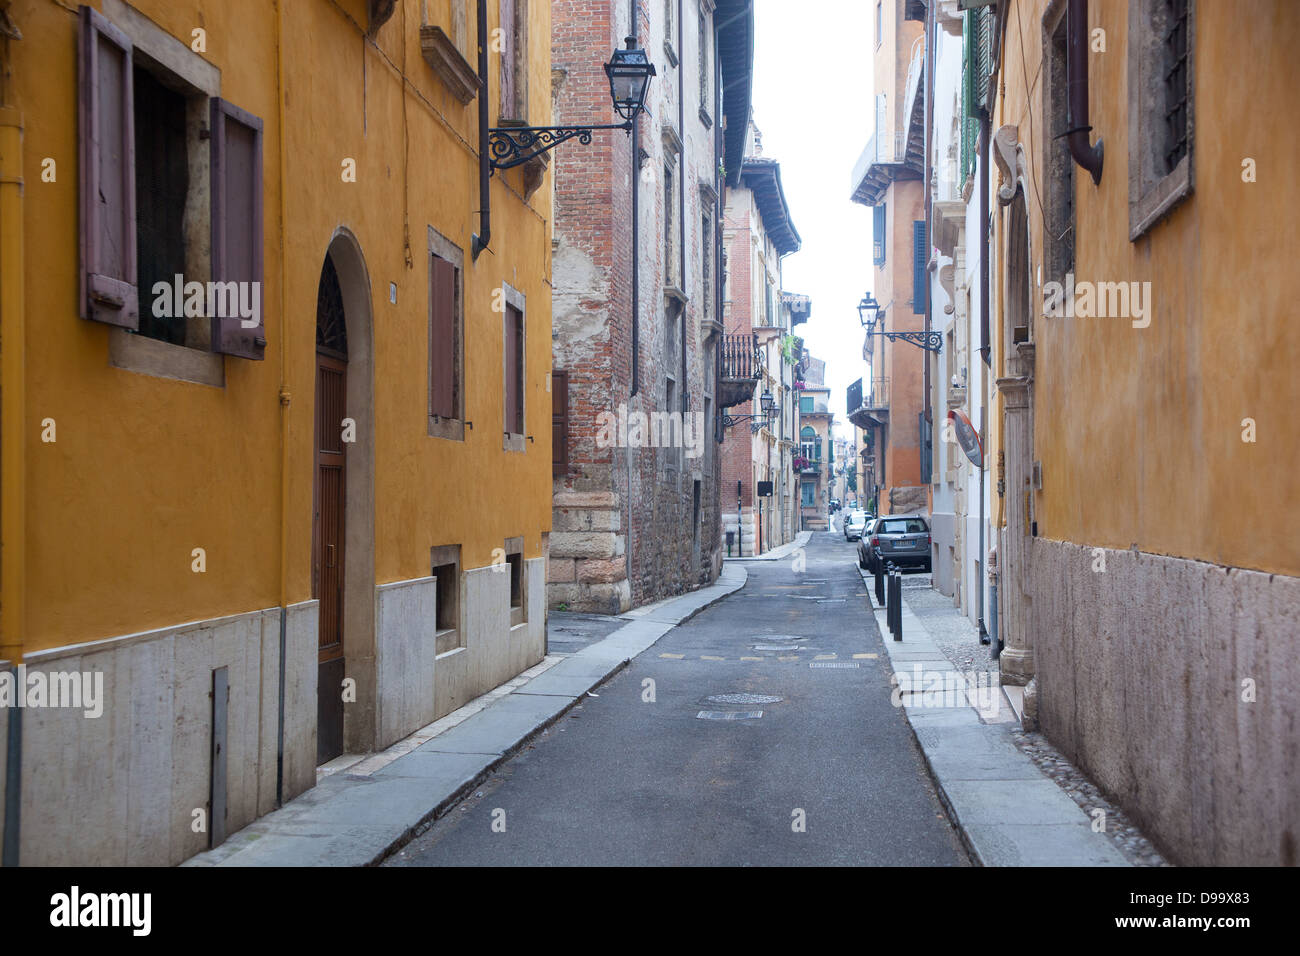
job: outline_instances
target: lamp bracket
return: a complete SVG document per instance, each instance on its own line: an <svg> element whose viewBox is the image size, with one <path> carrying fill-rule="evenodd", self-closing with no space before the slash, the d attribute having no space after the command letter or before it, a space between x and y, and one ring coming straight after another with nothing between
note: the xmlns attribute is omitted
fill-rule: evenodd
<svg viewBox="0 0 1300 956"><path fill-rule="evenodd" d="M582 145L590 144L594 130L620 129L630 133L633 126L631 120L623 123L588 126L536 127L516 127L490 128L489 133L489 147L492 169L506 169L521 165L570 139L577 138Z"/></svg>

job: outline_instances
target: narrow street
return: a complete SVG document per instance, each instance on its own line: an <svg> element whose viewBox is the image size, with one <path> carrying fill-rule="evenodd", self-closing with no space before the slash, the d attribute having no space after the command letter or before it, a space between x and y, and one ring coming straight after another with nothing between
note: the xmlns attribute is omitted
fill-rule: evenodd
<svg viewBox="0 0 1300 956"><path fill-rule="evenodd" d="M795 573L792 559L749 562L746 587L675 628L532 743L386 865L926 865L968 865L966 854L943 813L903 714L891 705L888 669L875 620L867 608L851 545L837 533L815 532L806 551L806 569ZM762 711L757 719L706 719L699 713ZM757 703L709 698L739 693L780 700ZM806 832L796 832L796 809L804 811Z"/></svg>

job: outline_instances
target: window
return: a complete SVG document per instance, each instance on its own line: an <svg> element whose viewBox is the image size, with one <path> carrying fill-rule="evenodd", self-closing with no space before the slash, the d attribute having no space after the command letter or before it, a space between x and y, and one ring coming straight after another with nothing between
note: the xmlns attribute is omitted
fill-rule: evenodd
<svg viewBox="0 0 1300 956"><path fill-rule="evenodd" d="M699 537L701 510L701 480L695 479L693 483L693 519L692 523L693 537L693 541L698 541Z"/></svg>
<svg viewBox="0 0 1300 956"><path fill-rule="evenodd" d="M699 15L699 94L701 118L707 127L711 122L707 112L709 103L710 51L708 20L706 13L702 8Z"/></svg>
<svg viewBox="0 0 1300 956"><path fill-rule="evenodd" d="M882 0L877 0L876 8L875 29L875 36L876 46L879 47L883 39L883 5Z"/></svg>
<svg viewBox="0 0 1300 956"><path fill-rule="evenodd" d="M430 227L428 231L429 241L429 431L430 436L464 441L463 291L462 286L463 250Z"/></svg>
<svg viewBox="0 0 1300 956"><path fill-rule="evenodd" d="M664 226L665 285L678 286L676 247L676 223L675 216L676 194L675 171L673 165L670 163L665 165L663 190Z"/></svg>
<svg viewBox="0 0 1300 956"><path fill-rule="evenodd" d="M815 495L815 483L812 481L805 481L801 483L801 506L806 508L815 506L816 502Z"/></svg>
<svg viewBox="0 0 1300 956"><path fill-rule="evenodd" d="M568 473L568 449L569 417L568 390L568 371L557 370L552 372L552 425L553 447L553 476L562 476Z"/></svg>
<svg viewBox="0 0 1300 956"><path fill-rule="evenodd" d="M712 262L714 237L711 211L706 207L702 213L701 224L701 260L702 294L701 308L704 320L708 322L712 317L712 289L713 277Z"/></svg>
<svg viewBox="0 0 1300 956"><path fill-rule="evenodd" d="M132 10L120 24L83 5L80 14L79 69L79 157L82 174L80 229L80 315L139 335L110 339L111 361L120 367L215 385L223 384L220 361L206 364L166 350L170 345L261 360L266 342L262 317L261 120L219 98L220 74L186 45ZM210 233L210 245L186 238Z"/></svg>
<svg viewBox="0 0 1300 956"><path fill-rule="evenodd" d="M504 548L509 577L509 594L510 624L512 628L527 622L527 589L524 574L523 545L523 536L506 539Z"/></svg>
<svg viewBox="0 0 1300 956"><path fill-rule="evenodd" d="M529 21L528 0L500 0L499 6L500 44L500 118L506 122L514 122L526 125L528 120L528 25Z"/></svg>
<svg viewBox="0 0 1300 956"><path fill-rule="evenodd" d="M877 266L883 265L886 260L886 205L882 203L873 208L873 264Z"/></svg>
<svg viewBox="0 0 1300 956"><path fill-rule="evenodd" d="M524 451L526 422L525 411L526 360L525 303L523 295L504 282L505 308L503 316L503 391L504 413L503 418L504 448L509 451Z"/></svg>
<svg viewBox="0 0 1300 956"><path fill-rule="evenodd" d="M460 545L448 545L431 548L432 574L435 578L435 621L436 655L445 654L464 646L459 618L460 604Z"/></svg>
<svg viewBox="0 0 1300 956"><path fill-rule="evenodd" d="M1128 86L1130 92L1129 131L1129 190L1130 240L1136 239L1162 219L1192 193L1194 184L1193 99L1194 84L1192 67L1195 0L1134 0L1129 7Z"/></svg>
<svg viewBox="0 0 1300 956"><path fill-rule="evenodd" d="M1070 128L1067 89L1067 58L1065 2L1057 2L1044 17L1044 100L1047 110L1046 125L1043 131L1047 189L1045 210L1045 280L1064 283L1066 274L1072 272L1074 267L1075 218L1074 197L1074 164L1063 134Z"/></svg>
<svg viewBox="0 0 1300 956"><path fill-rule="evenodd" d="M670 67L677 67L678 59L674 45L675 32L674 25L674 9L676 0L664 0L664 16L663 20L665 32L664 48Z"/></svg>

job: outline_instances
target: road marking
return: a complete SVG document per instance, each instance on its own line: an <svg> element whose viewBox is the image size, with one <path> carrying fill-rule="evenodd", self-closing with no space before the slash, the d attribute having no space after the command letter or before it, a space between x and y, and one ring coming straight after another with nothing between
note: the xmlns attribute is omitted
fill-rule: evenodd
<svg viewBox="0 0 1300 956"><path fill-rule="evenodd" d="M697 719L724 720L734 720L757 719L762 717L764 711L728 712L700 710L697 714Z"/></svg>
<svg viewBox="0 0 1300 956"><path fill-rule="evenodd" d="M754 656L741 656L740 659L742 661L763 661L765 658Z"/></svg>
<svg viewBox="0 0 1300 956"><path fill-rule="evenodd" d="M662 653L658 656L665 659L675 659L679 660L684 658L684 654Z"/></svg>
<svg viewBox="0 0 1300 956"><path fill-rule="evenodd" d="M818 661L832 660L836 659L837 655L833 653L831 654L824 654L816 655L814 659Z"/></svg>
<svg viewBox="0 0 1300 956"><path fill-rule="evenodd" d="M860 653L852 655L854 659L877 659L878 655L875 653Z"/></svg>
<svg viewBox="0 0 1300 956"><path fill-rule="evenodd" d="M717 661L723 661L726 659L723 657L706 655L702 655L700 659L702 660Z"/></svg>
<svg viewBox="0 0 1300 956"><path fill-rule="evenodd" d="M800 658L796 655L792 656L780 656L776 659L781 662L797 662Z"/></svg>
<svg viewBox="0 0 1300 956"><path fill-rule="evenodd" d="M820 662L810 662L810 668L859 668L858 662L841 662L843 661L829 662L822 661Z"/></svg>

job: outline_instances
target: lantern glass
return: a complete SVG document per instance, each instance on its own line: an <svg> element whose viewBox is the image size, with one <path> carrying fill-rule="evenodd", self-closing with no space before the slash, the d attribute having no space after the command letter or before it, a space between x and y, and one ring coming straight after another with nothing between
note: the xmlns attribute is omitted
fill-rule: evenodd
<svg viewBox="0 0 1300 956"><path fill-rule="evenodd" d="M656 74L655 67L649 61L643 49L634 48L635 40L629 36L626 49L615 51L610 62L604 66L609 79L611 95L616 112L626 120L632 120L643 109L650 79Z"/></svg>
<svg viewBox="0 0 1300 956"><path fill-rule="evenodd" d="M760 400L764 416L770 418L773 412L774 402L774 398L770 390L765 390Z"/></svg>

